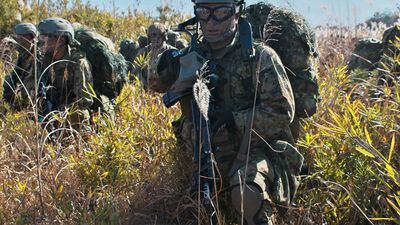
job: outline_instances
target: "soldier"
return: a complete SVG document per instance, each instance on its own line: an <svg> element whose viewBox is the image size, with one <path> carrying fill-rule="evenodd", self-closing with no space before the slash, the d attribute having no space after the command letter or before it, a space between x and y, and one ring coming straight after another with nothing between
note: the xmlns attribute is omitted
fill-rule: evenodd
<svg viewBox="0 0 400 225"><path fill-rule="evenodd" d="M171 31L169 30L167 34L167 44L168 44L180 50L183 49L187 47L187 41L182 38L178 32Z"/></svg>
<svg viewBox="0 0 400 225"><path fill-rule="evenodd" d="M208 111L213 149L219 149L213 153L217 163L222 185L226 190L218 195L228 202L228 207L239 219L242 213L246 225L269 225L276 224L277 208L283 213L283 208L291 205L299 183L297 177L303 161L302 155L293 147L294 141L289 128L295 113L295 104L290 82L281 61L274 50L261 43L255 43L251 46L250 25L241 17L243 1L237 0L195 0L194 12L202 33L202 38L190 45L195 47L185 49L179 53L175 50L167 50L158 59L156 70L157 79L151 80L159 85L149 84L150 88L156 87L155 91L162 92L168 90L163 100L168 104L173 98L169 97L182 95L179 99L182 114L181 118L173 123L177 139L189 149L193 149L193 135L197 131L193 130L191 101L193 100L192 89L197 76L197 71L209 71L210 83L217 84L212 86L212 108Z"/></svg>
<svg viewBox="0 0 400 225"><path fill-rule="evenodd" d="M3 98L5 102L9 103L12 108L16 109L20 109L27 106L26 103L28 102L27 95L26 91L24 91L25 80L28 75L30 70L33 65L34 61L34 43L37 37L37 29L33 24L29 23L22 23L14 26L14 32L13 37L17 44L18 56L17 63L13 71L10 75L6 76L3 86ZM17 98L19 92L21 92L21 102L16 102Z"/></svg>
<svg viewBox="0 0 400 225"><path fill-rule="evenodd" d="M129 39L124 39L126 40L121 41L119 50L120 54L124 56L125 60L127 61L128 67L128 71L131 71L131 75L133 72L133 64L138 53L140 48L138 44L134 41Z"/></svg>
<svg viewBox="0 0 400 225"><path fill-rule="evenodd" d="M173 30L168 30L167 33L167 39L166 43L174 47L176 47L176 41L180 38L180 34L177 32L171 31Z"/></svg>
<svg viewBox="0 0 400 225"><path fill-rule="evenodd" d="M166 43L167 37L167 28L162 24L157 22L151 25L150 25L147 31L147 35L149 39L149 45L139 50L138 55L143 55L148 57L148 61L150 65L147 65L142 68L134 62L134 68L135 66L134 72L139 73L139 79L143 84L145 89L148 89L149 79L153 79L153 74L155 74L154 67L155 66L150 64L156 62L155 59L159 57L165 50L174 48ZM155 84L154 82L151 83Z"/></svg>
<svg viewBox="0 0 400 225"><path fill-rule="evenodd" d="M145 35L141 35L138 37L138 42L140 50L141 49L145 47L149 44L148 37L144 36Z"/></svg>
<svg viewBox="0 0 400 225"><path fill-rule="evenodd" d="M73 128L79 131L83 128L87 129L87 124L89 121L89 107L93 104L93 100L90 87L93 86L93 80L91 72L91 67L84 54L77 49L74 37L74 31L72 25L67 20L60 18L48 18L40 22L38 26L39 34L39 47L41 55L41 66L37 74L44 73L39 84L39 90L41 97L46 96L44 103L45 107L43 110L45 114L55 110L63 111L67 108L76 107L76 111L71 114L69 120ZM30 74L31 79L34 79L34 74Z"/></svg>
<svg viewBox="0 0 400 225"><path fill-rule="evenodd" d="M348 64L348 71L350 72L356 69L364 69L368 71L370 71L377 68L377 65L382 56L382 52L383 46L381 41L373 38L363 38L358 41L352 54L350 60Z"/></svg>

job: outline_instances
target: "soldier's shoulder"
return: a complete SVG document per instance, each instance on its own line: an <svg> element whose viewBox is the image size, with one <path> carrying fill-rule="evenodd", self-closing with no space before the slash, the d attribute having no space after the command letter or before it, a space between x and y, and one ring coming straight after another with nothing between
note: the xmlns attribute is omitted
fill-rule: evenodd
<svg viewBox="0 0 400 225"><path fill-rule="evenodd" d="M259 42L257 40L254 44L255 53L257 58L262 57L279 57L275 50L263 42Z"/></svg>

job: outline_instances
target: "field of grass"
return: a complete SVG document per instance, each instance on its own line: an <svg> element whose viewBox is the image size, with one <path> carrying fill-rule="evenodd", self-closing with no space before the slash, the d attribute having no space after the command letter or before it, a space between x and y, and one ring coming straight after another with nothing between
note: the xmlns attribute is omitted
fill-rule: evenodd
<svg viewBox="0 0 400 225"><path fill-rule="evenodd" d="M92 119L96 131L83 138L69 129L64 130L62 142L52 143L45 140L50 137L35 120L35 107L19 112L11 112L5 104L0 105L0 224L189 224L196 221L195 203L189 199L191 157L189 153L182 152L176 145L171 125L172 121L179 117L179 108L167 109L162 104L160 95L145 93L137 82L126 86L116 102L116 119L100 116ZM369 36L380 37L385 27L377 25L371 28L361 27L357 30L332 28L321 28L317 30L320 56L319 77L321 100L317 114L303 122L303 132L299 147L304 156L310 171L303 178L295 205L290 211L291 224L361 225L366 224L400 224L400 86L397 82L392 86L377 86L375 77L359 80L360 74L347 74L346 63L357 38ZM22 17L33 22L54 14L95 28L101 33L112 38L115 43L126 37L133 38L145 32L145 27L155 19L145 14L138 12L115 16L75 0L67 10L57 4L43 4L23 13ZM165 7L162 11L161 19L173 25L185 17ZM0 24L8 29L14 25L9 13L0 15ZM400 65L400 54L393 54L387 69ZM0 64L1 78L6 74L7 68ZM56 118L65 124L65 113ZM8 9L16 10L11 0ZM400 39L397 45L397 53L400 53ZM367 71L361 71L364 77L368 77Z"/></svg>

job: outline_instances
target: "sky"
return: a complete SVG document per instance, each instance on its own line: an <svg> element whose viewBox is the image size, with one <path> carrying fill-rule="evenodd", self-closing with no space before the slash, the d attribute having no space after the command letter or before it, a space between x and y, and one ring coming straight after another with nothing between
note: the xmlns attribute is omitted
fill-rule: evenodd
<svg viewBox="0 0 400 225"><path fill-rule="evenodd" d="M307 18L310 23L314 26L321 25L347 25L351 26L362 22L371 17L376 12L392 12L400 9L400 0L269 0L267 1L275 5L287 7L300 13ZM115 6L118 11L123 11L129 8L133 9L137 9L146 11L156 15L156 7L168 2L171 6L180 11L188 14L192 14L193 5L191 0L82 0L86 3L89 2L94 5L96 5L101 9L112 10L115 2ZM246 4L248 5L261 1L259 0L246 0Z"/></svg>

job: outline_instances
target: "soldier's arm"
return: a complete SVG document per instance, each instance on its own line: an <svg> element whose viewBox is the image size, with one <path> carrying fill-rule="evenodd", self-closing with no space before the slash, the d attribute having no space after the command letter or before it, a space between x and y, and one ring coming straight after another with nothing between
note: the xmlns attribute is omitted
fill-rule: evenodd
<svg viewBox="0 0 400 225"><path fill-rule="evenodd" d="M283 131L287 130L288 126L292 122L294 114L295 106L292 90L290 83L283 66L277 54L271 49L265 48L260 54L260 59L256 61L254 71L259 71L258 99L255 108L253 129L266 140L273 139ZM237 129L244 134L248 116L252 113L253 108L249 108L245 110L233 113L234 118ZM257 135L252 135L253 139Z"/></svg>
<svg viewBox="0 0 400 225"><path fill-rule="evenodd" d="M12 73L6 76L4 80L3 87L3 100L10 104L12 104L12 103L14 100L15 93L14 93L16 85L16 76L15 72L12 72Z"/></svg>
<svg viewBox="0 0 400 225"><path fill-rule="evenodd" d="M75 79L74 90L73 90L76 97L75 101L77 102L78 106L85 109L90 107L93 103L92 91L91 91L93 87L93 79L91 71L91 67L89 63L86 59L81 59L77 61L77 64L74 69L75 69Z"/></svg>

